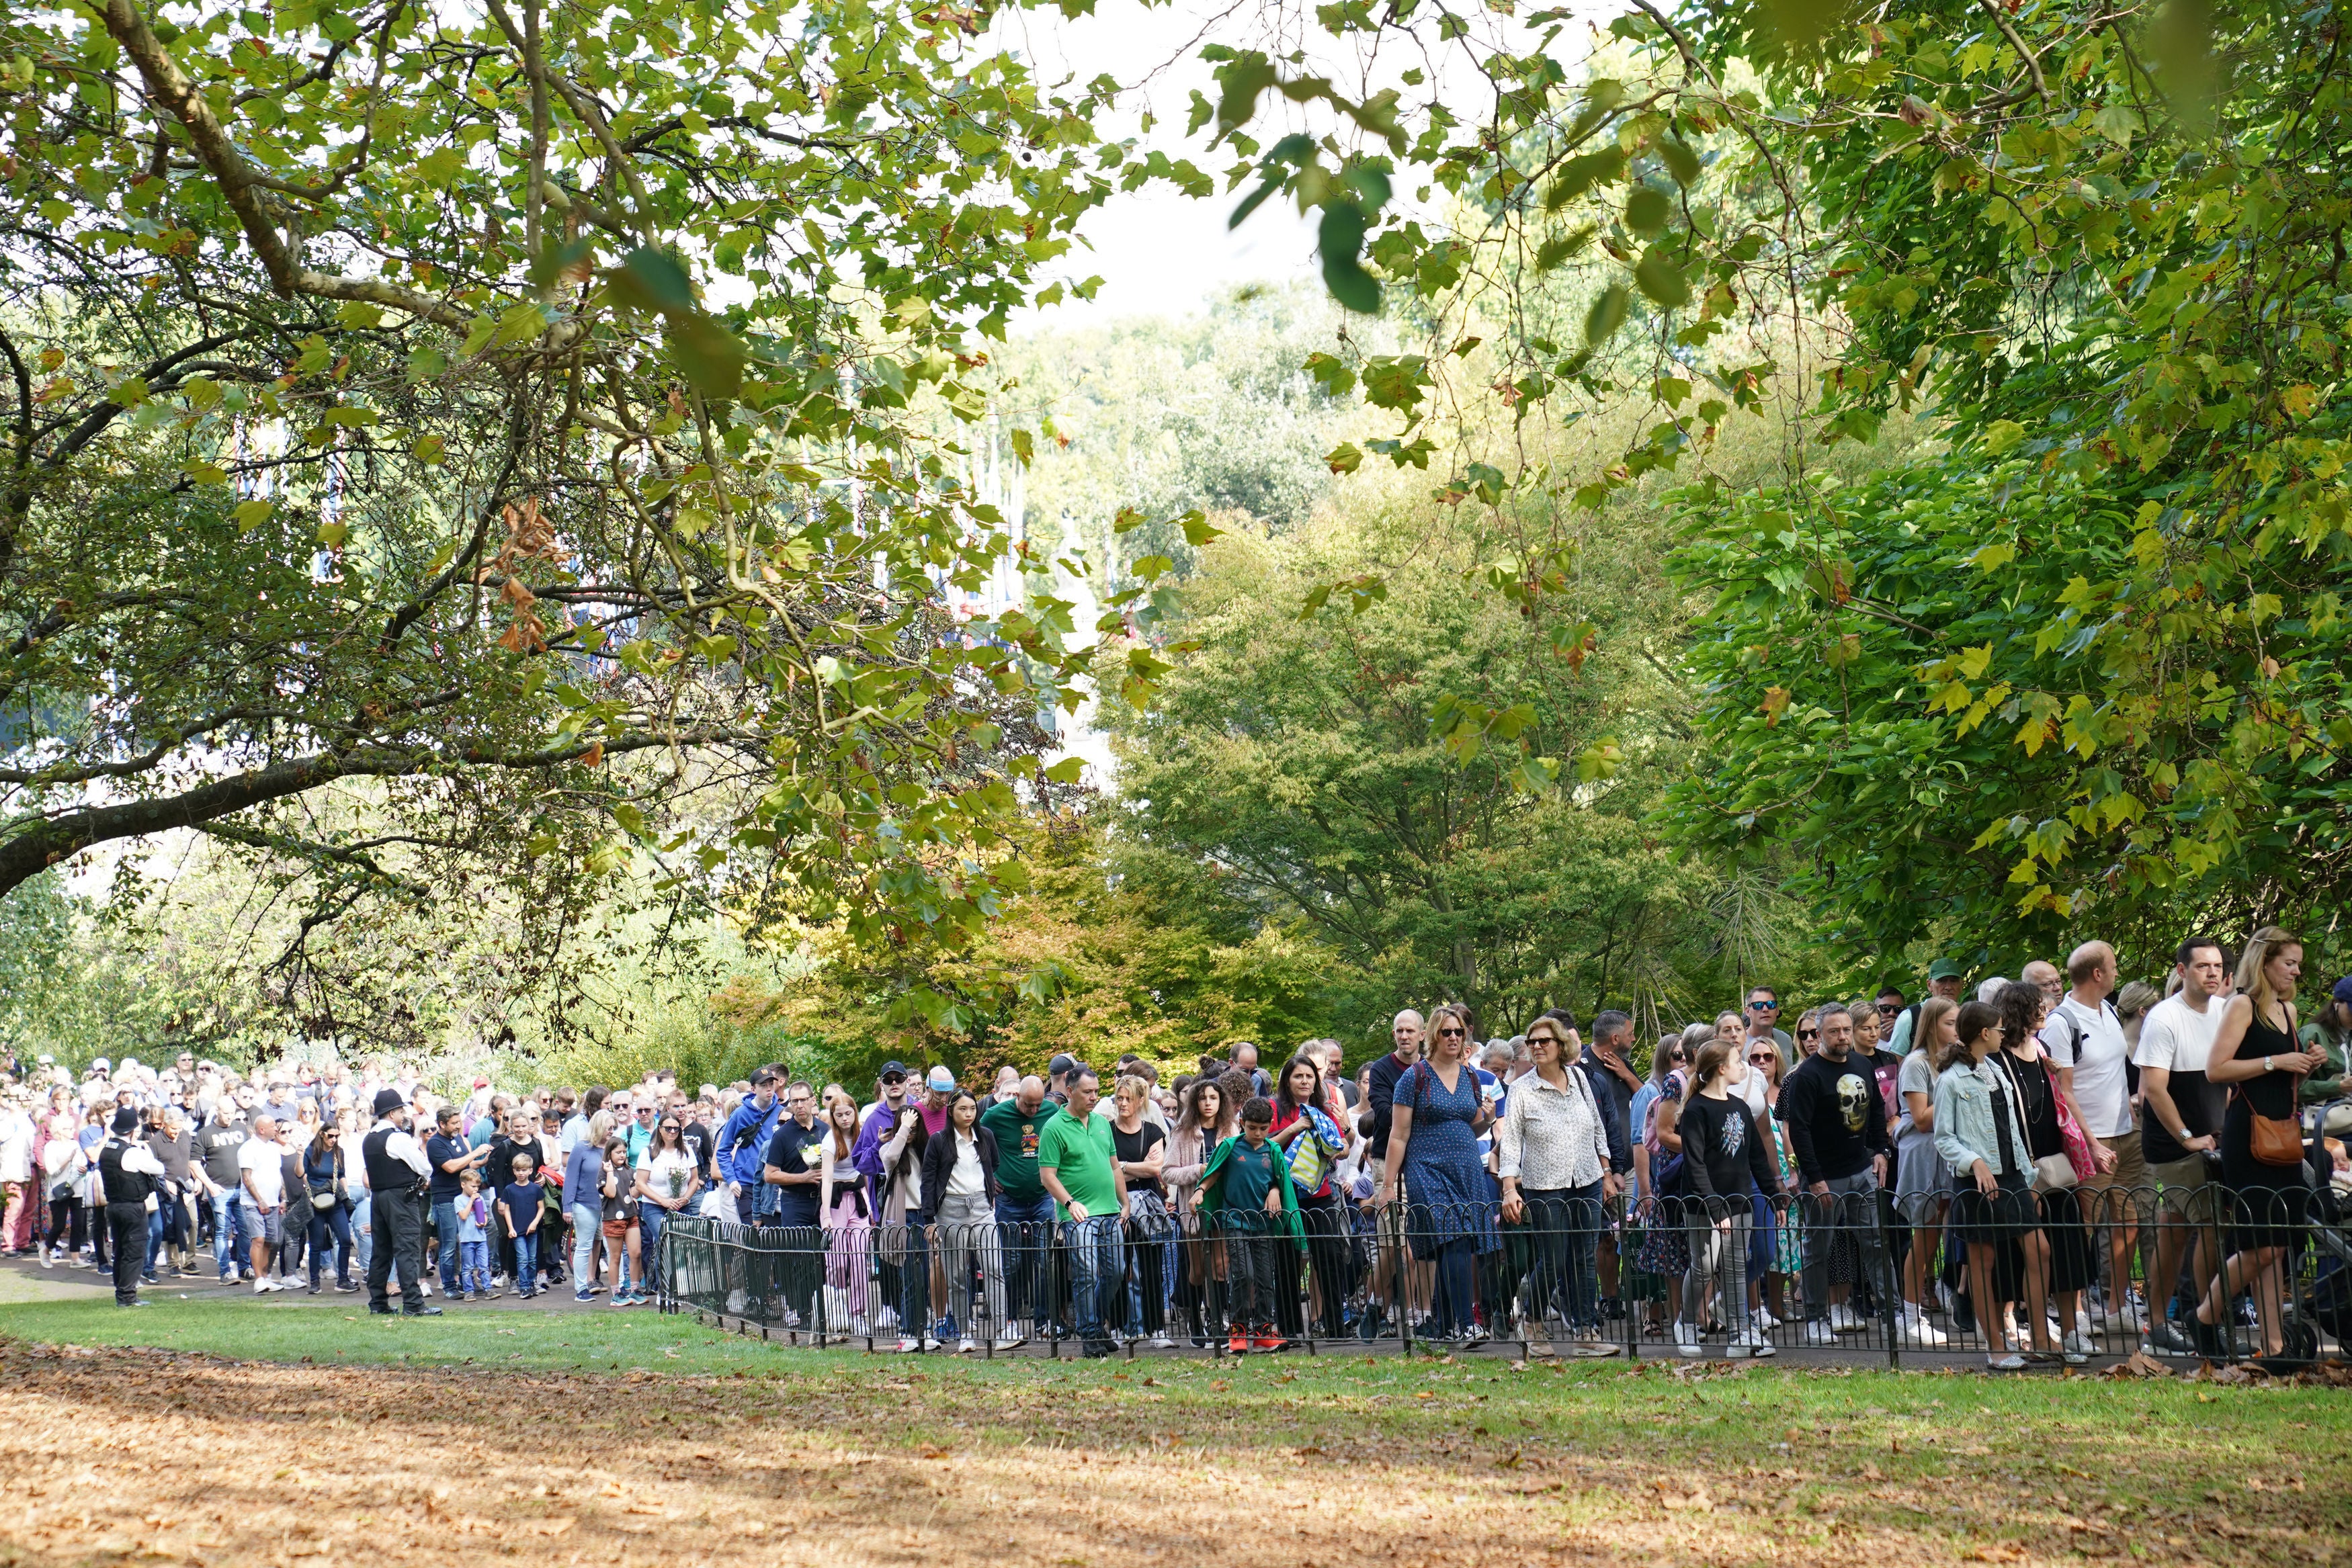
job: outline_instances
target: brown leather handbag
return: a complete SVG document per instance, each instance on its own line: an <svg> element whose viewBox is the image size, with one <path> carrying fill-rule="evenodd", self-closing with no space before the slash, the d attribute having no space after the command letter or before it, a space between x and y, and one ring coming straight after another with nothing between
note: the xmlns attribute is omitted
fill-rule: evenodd
<svg viewBox="0 0 2352 1568"><path fill-rule="evenodd" d="M2267 1116L2253 1110L2252 1101L2239 1089L2242 1099L2245 1097L2250 1117L2250 1152L2255 1162L2273 1167L2299 1167L2305 1163L2305 1150L2300 1120L2294 1117L2281 1118ZM2299 1082L2301 1074L2291 1075Z"/></svg>

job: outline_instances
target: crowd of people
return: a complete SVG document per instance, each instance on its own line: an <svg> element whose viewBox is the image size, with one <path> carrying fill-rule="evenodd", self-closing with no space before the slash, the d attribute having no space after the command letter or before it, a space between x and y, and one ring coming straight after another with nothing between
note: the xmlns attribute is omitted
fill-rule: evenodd
<svg viewBox="0 0 2352 1568"><path fill-rule="evenodd" d="M2161 980L2121 984L2116 953L2102 941L1974 987L1958 964L1936 963L1916 1003L1900 989L1807 1008L1786 1030L1778 991L1754 987L1738 1008L1637 1045L1633 1018L1605 1010L1584 1030L1557 1009L1482 1045L1471 1009L1453 1002L1395 1015L1386 1051L1349 1071L1338 1040L1311 1040L1271 1068L1241 1041L1174 1075L1131 1055L1101 1068L1062 1055L1032 1077L1005 1066L984 1084L887 1062L866 1095L769 1065L738 1084L687 1086L658 1071L632 1085L507 1092L482 1078L446 1100L411 1071L299 1063L243 1075L183 1053L168 1062L0 1063L0 1253L111 1271L118 1302L139 1305L141 1282L208 1277L256 1291L368 1291L373 1311L431 1314L434 1284L449 1303L566 1291L580 1303L638 1307L664 1290L664 1229L686 1217L759 1266L718 1281L719 1307L827 1339L893 1339L901 1351L1009 1349L1047 1336L1100 1356L1124 1343L1275 1352L1300 1337L1396 1336L1464 1347L1511 1333L1534 1355L1607 1355L1645 1332L1685 1354L1754 1355L1882 1330L1918 1350L1979 1342L1995 1369L2086 1361L2097 1348L2294 1358L2313 1346L2289 1333L2314 1198L2352 1186L2341 1142L2306 1134L2299 1112L2345 1096L2352 977L2336 983L2315 1018L2300 1019L2301 943L2264 927L2236 955L2201 935L2182 942Z"/></svg>

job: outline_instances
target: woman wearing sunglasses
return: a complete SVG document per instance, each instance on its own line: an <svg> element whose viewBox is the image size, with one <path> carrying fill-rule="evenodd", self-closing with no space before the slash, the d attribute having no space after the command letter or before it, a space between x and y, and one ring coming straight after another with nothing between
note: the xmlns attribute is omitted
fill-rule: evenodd
<svg viewBox="0 0 2352 1568"><path fill-rule="evenodd" d="M1795 1161L1785 1126L1774 1113L1786 1062L1776 1042L1750 1037L1742 1046L1748 1076L1740 1087L1753 1114L1755 1125L1779 1180L1779 1197L1766 1197L1760 1187L1750 1195L1755 1214L1748 1283L1753 1323L1768 1333L1786 1316L1790 1282L1801 1267L1800 1239L1784 1211L1797 1187Z"/></svg>
<svg viewBox="0 0 2352 1568"><path fill-rule="evenodd" d="M638 1300L646 1299L646 1284L661 1288L659 1240L668 1218L686 1208L698 1193L701 1182L698 1159L684 1141L682 1118L672 1110L660 1114L650 1140L635 1168L642 1269Z"/></svg>
<svg viewBox="0 0 2352 1568"><path fill-rule="evenodd" d="M1436 1263L1430 1335L1470 1346L1487 1337L1475 1319L1475 1258L1494 1249L1493 1223L1475 1139L1495 1119L1465 1058L1471 1026L1466 1009L1448 1003L1433 1009L1429 1019L1429 1054L1400 1077L1395 1089L1387 1163L1376 1194L1376 1207L1387 1207L1402 1188L1407 1202L1407 1241L1414 1259Z"/></svg>

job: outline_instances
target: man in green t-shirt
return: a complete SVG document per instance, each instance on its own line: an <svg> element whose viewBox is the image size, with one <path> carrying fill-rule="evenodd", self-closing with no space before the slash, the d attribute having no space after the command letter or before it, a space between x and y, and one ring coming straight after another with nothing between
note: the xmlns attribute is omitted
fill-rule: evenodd
<svg viewBox="0 0 2352 1568"><path fill-rule="evenodd" d="M1049 1316L1051 1304L1045 1290L1049 1278L1043 1266L1055 1233L1055 1206L1038 1178L1038 1155L1045 1128L1063 1115L1060 1107L1046 1098L1045 1084L1036 1076L1023 1077L1013 1096L987 1108L979 1122L992 1133L998 1154L996 1175L1002 1191L993 1208L1006 1262L1008 1332L1017 1342L1026 1337L1025 1324Z"/></svg>
<svg viewBox="0 0 2352 1568"><path fill-rule="evenodd" d="M1091 1115L1099 1096L1099 1079L1093 1070L1081 1064L1069 1075L1066 1114L1046 1124L1038 1140L1037 1168L1040 1182L1055 1201L1070 1274L1075 1325L1087 1358L1109 1355L1114 1350L1106 1323L1120 1294L1124 1275L1122 1216L1126 1206L1125 1184L1117 1161L1110 1120Z"/></svg>

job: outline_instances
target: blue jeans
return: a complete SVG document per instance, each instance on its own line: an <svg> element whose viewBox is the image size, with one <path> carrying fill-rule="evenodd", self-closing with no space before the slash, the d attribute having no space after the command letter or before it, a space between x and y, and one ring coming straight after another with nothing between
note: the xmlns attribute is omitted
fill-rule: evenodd
<svg viewBox="0 0 2352 1568"><path fill-rule="evenodd" d="M489 1245L487 1239L460 1241L457 1247L461 1258L459 1279L465 1289L488 1292L490 1284Z"/></svg>
<svg viewBox="0 0 2352 1568"><path fill-rule="evenodd" d="M572 1282L576 1293L587 1291L593 1281L597 1249L600 1244L602 1218L601 1206L595 1203L575 1203L572 1207L573 1240L572 1254Z"/></svg>
<svg viewBox="0 0 2352 1568"><path fill-rule="evenodd" d="M351 1283L351 1259L352 1236L346 1205L331 1200L313 1209L308 1229L309 1260L308 1264L309 1283L314 1288L320 1285L322 1265L331 1264L338 1283Z"/></svg>
<svg viewBox="0 0 2352 1568"><path fill-rule="evenodd" d="M1007 1287L1007 1310L1011 1321L1033 1320L1040 1325L1053 1313L1053 1294L1046 1267L1055 1218L1054 1199L1044 1194L1030 1201L999 1197L994 1212L1004 1258Z"/></svg>
<svg viewBox="0 0 2352 1568"><path fill-rule="evenodd" d="M659 1205L639 1199L638 1212L641 1239L641 1279L636 1282L641 1292L648 1285L658 1283L660 1278L658 1254L659 1239L670 1211Z"/></svg>
<svg viewBox="0 0 2352 1568"><path fill-rule="evenodd" d="M431 1207L432 1225L439 1250L439 1271L445 1295L454 1296L460 1291L459 1275L462 1244L459 1238L457 1207L457 1196L433 1198Z"/></svg>
<svg viewBox="0 0 2352 1568"><path fill-rule="evenodd" d="M1105 1337L1107 1320L1115 1313L1124 1289L1123 1227L1120 1217L1115 1214L1063 1223L1063 1239L1070 1271L1072 1302L1077 1337L1089 1342Z"/></svg>
<svg viewBox="0 0 2352 1568"><path fill-rule="evenodd" d="M537 1280L537 1257L539 1234L535 1231L515 1235L512 1239L516 1261L516 1281L520 1291L527 1294L535 1291Z"/></svg>
<svg viewBox="0 0 2352 1568"><path fill-rule="evenodd" d="M211 1199L215 1224L215 1254L220 1279L225 1281L235 1279L248 1267L251 1235L246 1207L239 1199L238 1190L232 1188L213 1193Z"/></svg>

